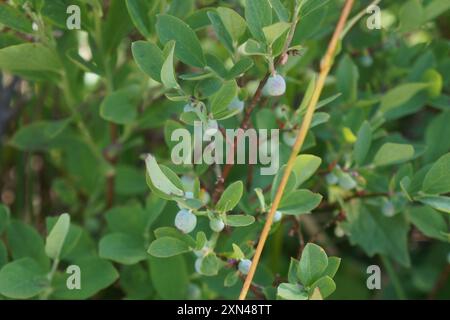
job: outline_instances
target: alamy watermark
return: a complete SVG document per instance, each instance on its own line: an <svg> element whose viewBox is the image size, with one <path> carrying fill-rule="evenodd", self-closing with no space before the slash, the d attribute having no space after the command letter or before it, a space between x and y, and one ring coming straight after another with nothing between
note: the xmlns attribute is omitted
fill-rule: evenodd
<svg viewBox="0 0 450 320"><path fill-rule="evenodd" d="M172 142L178 142L172 149L171 158L174 164L180 165L205 164L209 165L220 164L259 164L263 167L260 170L261 175L273 175L277 173L279 168L279 129L249 129L245 130L241 129L229 129L219 130L217 124L214 120L205 125L199 121L194 122L194 131L193 136L188 129L180 128L173 131L170 138Z"/></svg>

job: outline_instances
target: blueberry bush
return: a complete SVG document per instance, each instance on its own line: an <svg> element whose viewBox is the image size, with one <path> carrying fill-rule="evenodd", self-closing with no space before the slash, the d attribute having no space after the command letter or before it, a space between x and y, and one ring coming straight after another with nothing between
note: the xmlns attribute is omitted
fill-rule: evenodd
<svg viewBox="0 0 450 320"><path fill-rule="evenodd" d="M425 299L450 298L450 1L444 0L69 0L8 0L0 2L0 299L326 299ZM176 136L183 128L194 144L203 147L234 129L245 135L248 130L272 130L280 135L258 140L253 145L267 150L280 165L273 174L264 174L265 162L221 162L226 155L206 149L212 161L189 162L196 146L180 149ZM253 146L249 137L239 149L237 136L225 145L239 157ZM270 143L278 139L275 150Z"/></svg>

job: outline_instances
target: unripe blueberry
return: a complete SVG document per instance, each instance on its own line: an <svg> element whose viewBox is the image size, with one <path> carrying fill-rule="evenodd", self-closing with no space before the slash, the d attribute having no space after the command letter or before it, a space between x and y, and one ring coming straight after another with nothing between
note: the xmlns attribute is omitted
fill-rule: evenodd
<svg viewBox="0 0 450 320"><path fill-rule="evenodd" d="M189 300L200 300L202 295L201 290L198 285L193 284L189 284L187 291L187 295Z"/></svg>
<svg viewBox="0 0 450 320"><path fill-rule="evenodd" d="M339 177L339 184L342 188L346 190L350 190L354 189L357 185L356 181L352 178L350 174L346 173L342 173Z"/></svg>
<svg viewBox="0 0 450 320"><path fill-rule="evenodd" d="M193 192L188 192L190 191L186 192L185 193L185 198L188 199L194 199L194 195Z"/></svg>
<svg viewBox="0 0 450 320"><path fill-rule="evenodd" d="M238 269L242 274L247 275L249 273L252 262L248 259L244 259L239 262Z"/></svg>
<svg viewBox="0 0 450 320"><path fill-rule="evenodd" d="M184 189L184 190L189 191L193 191L194 189L195 181L192 177L187 175L183 175L181 178L181 181L183 185Z"/></svg>
<svg viewBox="0 0 450 320"><path fill-rule="evenodd" d="M274 223L278 222L282 219L283 215L280 211L276 211L274 216L273 221Z"/></svg>
<svg viewBox="0 0 450 320"><path fill-rule="evenodd" d="M200 274L202 274L201 269L202 264L203 262L203 258L198 258L197 260L196 258L195 265L195 271Z"/></svg>
<svg viewBox="0 0 450 320"><path fill-rule="evenodd" d="M263 94L266 96L279 96L283 95L286 91L286 82L284 78L281 75L277 74L277 75L269 77L269 78L263 90Z"/></svg>
<svg viewBox="0 0 450 320"><path fill-rule="evenodd" d="M211 229L215 232L220 232L224 229L225 225L223 221L220 219L212 219L209 224Z"/></svg>
<svg viewBox="0 0 450 320"><path fill-rule="evenodd" d="M334 233L336 237L341 238L345 235L345 232L338 224L334 230Z"/></svg>
<svg viewBox="0 0 450 320"><path fill-rule="evenodd" d="M236 97L235 97L232 102L228 105L228 110L233 111L237 110L238 112L242 112L244 108L244 102L238 99L240 98Z"/></svg>
<svg viewBox="0 0 450 320"><path fill-rule="evenodd" d="M191 104L187 104L184 106L184 110L183 111L187 113L188 112L195 112L195 107Z"/></svg>
<svg viewBox="0 0 450 320"><path fill-rule="evenodd" d="M329 185L336 185L339 181L338 177L333 173L328 173L330 174L326 175L326 180Z"/></svg>
<svg viewBox="0 0 450 320"><path fill-rule="evenodd" d="M192 232L195 228L197 223L197 217L191 212L185 209L181 209L176 216L175 221L175 225L178 229L184 233L188 233Z"/></svg>
<svg viewBox="0 0 450 320"><path fill-rule="evenodd" d="M365 55L360 58L360 60L361 64L365 67L369 67L373 65L373 58L369 55Z"/></svg>
<svg viewBox="0 0 450 320"><path fill-rule="evenodd" d="M287 117L288 113L288 107L284 105L280 106L278 106L275 110L275 114L278 119L283 119Z"/></svg>
<svg viewBox="0 0 450 320"><path fill-rule="evenodd" d="M288 131L283 133L283 139L284 143L290 147L294 146L295 143L297 138L297 131Z"/></svg>
<svg viewBox="0 0 450 320"><path fill-rule="evenodd" d="M382 208L382 212L385 216L389 217L393 217L395 214L395 208L394 204L390 201L384 198Z"/></svg>

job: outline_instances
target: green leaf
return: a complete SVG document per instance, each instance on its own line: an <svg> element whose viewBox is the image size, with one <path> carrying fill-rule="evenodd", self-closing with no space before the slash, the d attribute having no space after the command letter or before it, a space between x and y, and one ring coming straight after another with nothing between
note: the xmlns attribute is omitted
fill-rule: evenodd
<svg viewBox="0 0 450 320"><path fill-rule="evenodd" d="M135 264L147 258L147 255L144 246L144 240L138 237L126 234L120 233L115 233L107 235L100 240L99 247L99 254L100 258L111 260L122 264L129 265Z"/></svg>
<svg viewBox="0 0 450 320"><path fill-rule="evenodd" d="M9 222L10 213L8 207L4 206L5 205L0 204L0 236L6 228Z"/></svg>
<svg viewBox="0 0 450 320"><path fill-rule="evenodd" d="M179 86L176 79L174 67L174 51L176 46L175 41L169 41L166 45L165 51L166 55L166 59L162 67L161 74L161 80L164 86L168 89L174 89L179 88Z"/></svg>
<svg viewBox="0 0 450 320"><path fill-rule="evenodd" d="M5 265L0 271L0 294L13 299L28 299L37 295L47 288L49 284L46 276L46 272L42 270L40 266L31 258L23 258Z"/></svg>
<svg viewBox="0 0 450 320"><path fill-rule="evenodd" d="M399 17L400 23L400 32L409 32L419 28L424 22L425 18L425 12L420 0L409 0L404 3L400 9Z"/></svg>
<svg viewBox="0 0 450 320"><path fill-rule="evenodd" d="M185 253L191 251L191 249L187 243L176 238L166 237L162 237L153 241L150 246L148 250L149 254L155 257L164 258L170 257Z"/></svg>
<svg viewBox="0 0 450 320"><path fill-rule="evenodd" d="M241 76L247 71L251 68L253 67L254 63L252 59L247 57L244 57L235 64L230 70L227 75L226 79L228 80L232 80Z"/></svg>
<svg viewBox="0 0 450 320"><path fill-rule="evenodd" d="M300 186L314 175L314 174L319 168L322 162L321 158L313 155L306 154L302 155L299 155L296 159L294 163L293 170L291 170L295 173L296 181L296 188Z"/></svg>
<svg viewBox="0 0 450 320"><path fill-rule="evenodd" d="M61 261L68 257L77 245L82 237L83 233L83 229L79 226L75 225L71 222L68 232L61 250L60 257L59 255ZM58 217L47 217L46 222L47 230L52 230L58 220Z"/></svg>
<svg viewBox="0 0 450 320"><path fill-rule="evenodd" d="M73 265L79 266L81 273L81 286L80 290L69 290L67 287L67 280L72 274L64 273L55 279L55 290L52 294L52 297L59 299L68 299L75 300L86 299L95 295L102 290L110 286L118 279L119 275L118 273L111 263L105 260L95 257L89 257L74 261Z"/></svg>
<svg viewBox="0 0 450 320"><path fill-rule="evenodd" d="M274 42L284 34L290 28L291 24L292 23L282 22L277 22L277 23L267 26L263 28L263 32L266 39L268 45L272 46Z"/></svg>
<svg viewBox="0 0 450 320"><path fill-rule="evenodd" d="M415 198L419 201L439 211L445 212L446 213L450 213L450 197L440 196L422 196Z"/></svg>
<svg viewBox="0 0 450 320"><path fill-rule="evenodd" d="M233 100L237 96L238 90L237 83L233 80L229 81L225 81L220 90L212 97L211 102L211 110L215 118L219 118L224 112L224 111L228 111L228 107Z"/></svg>
<svg viewBox="0 0 450 320"><path fill-rule="evenodd" d="M228 186L224 192L223 193L216 206L216 210L218 211L225 212L233 210L234 208L239 202L243 194L243 185L242 181L237 181Z"/></svg>
<svg viewBox="0 0 450 320"><path fill-rule="evenodd" d="M101 75L103 74L102 70L92 61L87 61L78 54L78 50L76 49L69 49L66 53L66 55L73 63L86 72L89 72Z"/></svg>
<svg viewBox="0 0 450 320"><path fill-rule="evenodd" d="M285 196L281 202L278 210L284 214L297 216L303 214L309 213L313 210L318 206L319 206L323 198L320 194L311 192L312 191L306 190L297 190L293 192L286 197Z"/></svg>
<svg viewBox="0 0 450 320"><path fill-rule="evenodd" d="M358 69L356 65L352 60L349 55L345 54L341 60L338 66L337 73L337 85L338 89L343 95L343 97L347 103L351 103L356 101L358 96L358 87L359 73Z"/></svg>
<svg viewBox="0 0 450 320"><path fill-rule="evenodd" d="M216 255L216 254L212 252L207 255L203 258L202 257L202 262L200 268L201 274L207 276L214 276L218 274L219 268L220 267L219 260Z"/></svg>
<svg viewBox="0 0 450 320"><path fill-rule="evenodd" d="M341 258L335 257L328 257L328 264L326 270L324 271L324 275L331 277L329 278L334 278L339 268L341 262Z"/></svg>
<svg viewBox="0 0 450 320"><path fill-rule="evenodd" d="M231 287L235 285L238 282L239 278L239 273L235 271L233 271L229 273L228 274L225 278L224 283L225 288L226 287Z"/></svg>
<svg viewBox="0 0 450 320"><path fill-rule="evenodd" d="M210 11L209 13L208 11L208 16L211 22L216 34L218 38L229 52L230 54L234 54L235 48L234 50L234 45L233 40L231 36L226 27L221 19L219 14L218 13L214 11Z"/></svg>
<svg viewBox="0 0 450 320"><path fill-rule="evenodd" d="M450 153L447 153L436 161L426 175L423 184L422 191L428 194L444 194L450 192Z"/></svg>
<svg viewBox="0 0 450 320"><path fill-rule="evenodd" d="M158 238L167 237L174 238L186 243L189 247L194 248L196 247L197 243L192 237L187 234L183 233L177 229L173 227L162 227L155 230L154 233L157 239Z"/></svg>
<svg viewBox="0 0 450 320"><path fill-rule="evenodd" d="M8 253L6 248L3 242L1 240L0 243L0 270L8 261Z"/></svg>
<svg viewBox="0 0 450 320"><path fill-rule="evenodd" d="M283 4L280 0L270 0L271 5L272 7L275 11L280 21L288 22L289 20L289 15L290 15L288 10Z"/></svg>
<svg viewBox="0 0 450 320"><path fill-rule="evenodd" d="M139 31L145 38L149 38L152 36L151 31L152 27L151 22L148 15L149 9L149 2L145 0L126 0L126 3L129 14L133 23Z"/></svg>
<svg viewBox="0 0 450 320"><path fill-rule="evenodd" d="M299 265L298 276L304 286L309 286L319 279L325 271L327 267L328 263L328 259L327 255L323 249L319 246L312 243L308 243L303 250Z"/></svg>
<svg viewBox="0 0 450 320"><path fill-rule="evenodd" d="M428 93L429 97L433 99L437 98L441 95L443 87L443 78L441 74L437 71L433 69L429 69L424 73L423 80L425 81L429 84Z"/></svg>
<svg viewBox="0 0 450 320"><path fill-rule="evenodd" d="M45 253L44 241L35 229L25 223L17 221L11 221L8 226L6 232L8 244L13 258L16 260L21 258L28 257L33 258L43 269L47 270L51 264Z"/></svg>
<svg viewBox="0 0 450 320"><path fill-rule="evenodd" d="M21 44L0 49L0 69L7 70L13 72L22 72L39 71L43 72L47 71L58 72L60 69L60 63L58 58L52 50L41 44L33 43L27 43L25 44Z"/></svg>
<svg viewBox="0 0 450 320"><path fill-rule="evenodd" d="M152 155L148 154L146 160L145 159L146 164L147 172L151 181L155 187L163 193L170 196L173 195L182 197L185 193L173 183L164 173L156 161L156 160Z"/></svg>
<svg viewBox="0 0 450 320"><path fill-rule="evenodd" d="M323 299L324 299L331 295L336 289L336 285L334 281L328 276L324 276L311 285L311 291L310 289L311 294L313 293L316 288L318 288Z"/></svg>
<svg viewBox="0 0 450 320"><path fill-rule="evenodd" d="M279 171L275 177L273 181L271 192L271 201L274 201L275 196L280 184L286 168L285 164ZM283 198L287 197L296 187L297 185L296 173L292 172L289 177L288 181L284 190Z"/></svg>
<svg viewBox="0 0 450 320"><path fill-rule="evenodd" d="M29 33L33 33L32 25L31 21L22 12L15 8L9 5L5 4L0 4L0 23L10 28L20 32Z"/></svg>
<svg viewBox="0 0 450 320"><path fill-rule="evenodd" d="M148 299L152 297L154 293L154 289L151 285L150 275L147 269L141 264L138 264L130 266L124 266L120 271L120 287L125 291L126 295L126 300L139 300Z"/></svg>
<svg viewBox="0 0 450 320"><path fill-rule="evenodd" d="M121 90L112 93L106 96L102 103L100 107L100 114L102 118L108 121L118 124L123 124L123 125L132 123L137 117L137 110L136 105L133 104L131 97L130 92L125 90Z"/></svg>
<svg viewBox="0 0 450 320"><path fill-rule="evenodd" d="M408 144L389 143L385 143L378 151L375 156L374 161L375 166L385 166L397 164L410 160L413 158L415 151L413 146Z"/></svg>
<svg viewBox="0 0 450 320"><path fill-rule="evenodd" d="M277 290L277 298L285 300L308 300L308 294L297 284L284 283L280 284Z"/></svg>
<svg viewBox="0 0 450 320"><path fill-rule="evenodd" d="M431 121L426 130L425 139L425 144L427 148L425 155L425 159L427 163L431 161L436 161L439 157L447 152L450 148L450 139L441 139L444 135L445 137L450 136L450 126L447 124L450 123L450 111L446 111L435 117ZM434 142L439 141L439 144Z"/></svg>
<svg viewBox="0 0 450 320"><path fill-rule="evenodd" d="M132 53L135 61L139 68L150 77L156 81L161 82L161 72L164 62L164 58L162 50L159 47L152 43L144 41L137 41L132 43Z"/></svg>
<svg viewBox="0 0 450 320"><path fill-rule="evenodd" d="M244 34L247 28L247 24L243 17L240 16L237 12L232 9L224 7L220 7L216 9L216 10L229 34L230 34L234 42L238 42L239 40Z"/></svg>
<svg viewBox="0 0 450 320"><path fill-rule="evenodd" d="M426 83L409 83L407 84L400 85L389 91L381 98L381 104L380 108L381 112L385 113L403 105L416 95L418 93L428 87L430 85Z"/></svg>
<svg viewBox="0 0 450 320"><path fill-rule="evenodd" d="M205 65L205 57L198 38L194 31L183 21L171 15L163 14L165 15L159 15L156 27L160 40L164 45L171 40L176 40L176 46L175 53L178 59L185 63L194 67L203 68Z"/></svg>
<svg viewBox="0 0 450 320"><path fill-rule="evenodd" d="M449 237L445 235L448 234L449 230L447 223L442 215L431 208L427 206L421 206L419 207L412 207L409 213L409 217L412 223L425 235L432 238L444 241L450 241Z"/></svg>
<svg viewBox="0 0 450 320"><path fill-rule="evenodd" d="M15 133L10 142L13 146L23 151L33 151L46 150L51 147L54 140L67 126L70 122L70 118L65 120L53 121L41 121L33 123L27 126L22 127Z"/></svg>
<svg viewBox="0 0 450 320"><path fill-rule="evenodd" d="M358 165L362 165L364 162L370 149L372 141L372 130L370 125L368 121L364 121L364 122L358 132L357 139L354 148L353 153L353 157Z"/></svg>
<svg viewBox="0 0 450 320"><path fill-rule="evenodd" d="M149 262L149 266L152 284L157 292L160 299L185 299L187 293L189 282L188 272L184 258L180 255L175 257L167 258L158 258L150 257Z"/></svg>
<svg viewBox="0 0 450 320"><path fill-rule="evenodd" d="M383 254L388 255L406 267L410 265L410 260L408 250L408 235L409 225L404 217L400 213L392 217L386 217L378 211L374 212L363 206L357 203L347 207L347 222L340 224L349 236L350 242L354 245L358 245L370 256L377 254Z"/></svg>
<svg viewBox="0 0 450 320"><path fill-rule="evenodd" d="M299 282L300 280L298 276L299 274L299 261L291 257L290 262L288 273L288 279L289 283L295 284Z"/></svg>
<svg viewBox="0 0 450 320"><path fill-rule="evenodd" d="M248 226L254 223L255 222L255 218L253 216L247 215L227 215L226 220L226 225L233 227L243 227Z"/></svg>
<svg viewBox="0 0 450 320"><path fill-rule="evenodd" d="M233 254L232 258L237 260L241 260L245 258L245 254L242 251L239 246L233 243L232 245L233 249Z"/></svg>
<svg viewBox="0 0 450 320"><path fill-rule="evenodd" d="M443 0L432 0L430 1L429 1L425 8L425 16L428 21L434 19L444 13L448 10L450 9L450 2Z"/></svg>
<svg viewBox="0 0 450 320"><path fill-rule="evenodd" d="M59 259L64 243L69 232L70 224L70 215L66 213L60 216L48 235L46 239L45 247L45 251L48 257L52 259Z"/></svg>
<svg viewBox="0 0 450 320"><path fill-rule="evenodd" d="M246 0L245 15L246 20L248 24L249 29L253 36L259 41L264 42L266 41L264 33L263 28L272 24L272 9L268 0Z"/></svg>

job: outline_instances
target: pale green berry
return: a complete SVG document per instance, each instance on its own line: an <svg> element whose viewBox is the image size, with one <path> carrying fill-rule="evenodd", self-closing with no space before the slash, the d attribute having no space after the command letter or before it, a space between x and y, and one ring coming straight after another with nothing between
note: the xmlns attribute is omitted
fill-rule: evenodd
<svg viewBox="0 0 450 320"><path fill-rule="evenodd" d="M336 185L339 181L338 177L333 173L330 173L325 177L328 184L331 185Z"/></svg>
<svg viewBox="0 0 450 320"><path fill-rule="evenodd" d="M187 289L187 296L189 300L200 300L202 295L201 290L198 285L193 284L189 284L188 288Z"/></svg>
<svg viewBox="0 0 450 320"><path fill-rule="evenodd" d="M188 199L194 199L194 195L193 192L188 192L190 191L186 192L185 193L185 198Z"/></svg>
<svg viewBox="0 0 450 320"><path fill-rule="evenodd" d="M183 185L184 189L184 190L189 191L194 191L195 179L190 176L186 175L184 175L181 177L181 181Z"/></svg>
<svg viewBox="0 0 450 320"><path fill-rule="evenodd" d="M213 230L215 232L220 232L224 229L225 225L223 221L220 219L212 219L209 224L212 231Z"/></svg>
<svg viewBox="0 0 450 320"><path fill-rule="evenodd" d="M280 96L286 93L286 82L284 78L281 75L277 74L277 75L269 77L269 78L265 86L264 85L263 94L266 96Z"/></svg>
<svg viewBox="0 0 450 320"><path fill-rule="evenodd" d="M390 201L386 199L383 199L382 212L385 216L390 217L394 216L396 211L395 208L394 204Z"/></svg>
<svg viewBox="0 0 450 320"><path fill-rule="evenodd" d="M187 104L184 106L184 110L183 111L187 113L188 112L195 112L195 107L191 104Z"/></svg>
<svg viewBox="0 0 450 320"><path fill-rule="evenodd" d="M195 271L200 274L202 274L201 267L203 262L203 258L198 258L197 260L196 258L195 265Z"/></svg>
<svg viewBox="0 0 450 320"><path fill-rule="evenodd" d="M294 146L295 143L297 138L297 131L288 131L283 133L283 139L284 143L290 147Z"/></svg>
<svg viewBox="0 0 450 320"><path fill-rule="evenodd" d="M280 211L276 211L274 216L273 221L274 223L278 222L282 219L283 215Z"/></svg>
<svg viewBox="0 0 450 320"><path fill-rule="evenodd" d="M346 173L341 173L339 177L339 184L341 187L342 188L346 190L350 190L354 189L357 185L356 181L352 178L350 174Z"/></svg>
<svg viewBox="0 0 450 320"><path fill-rule="evenodd" d="M244 259L239 262L238 269L242 274L247 275L249 272L252 264L251 260L247 259Z"/></svg>
<svg viewBox="0 0 450 320"><path fill-rule="evenodd" d="M366 56L362 56L360 59L361 64L365 67L369 67L373 65L373 58L369 55L364 55Z"/></svg>
<svg viewBox="0 0 450 320"><path fill-rule="evenodd" d="M185 209L181 209L177 214L175 220L175 227L184 233L188 233L192 232L195 228L197 223L197 217L191 212Z"/></svg>
<svg viewBox="0 0 450 320"><path fill-rule="evenodd" d="M242 101L237 97L236 96L228 106L228 110L233 111L238 111L239 113L243 111L245 105L243 101Z"/></svg>

